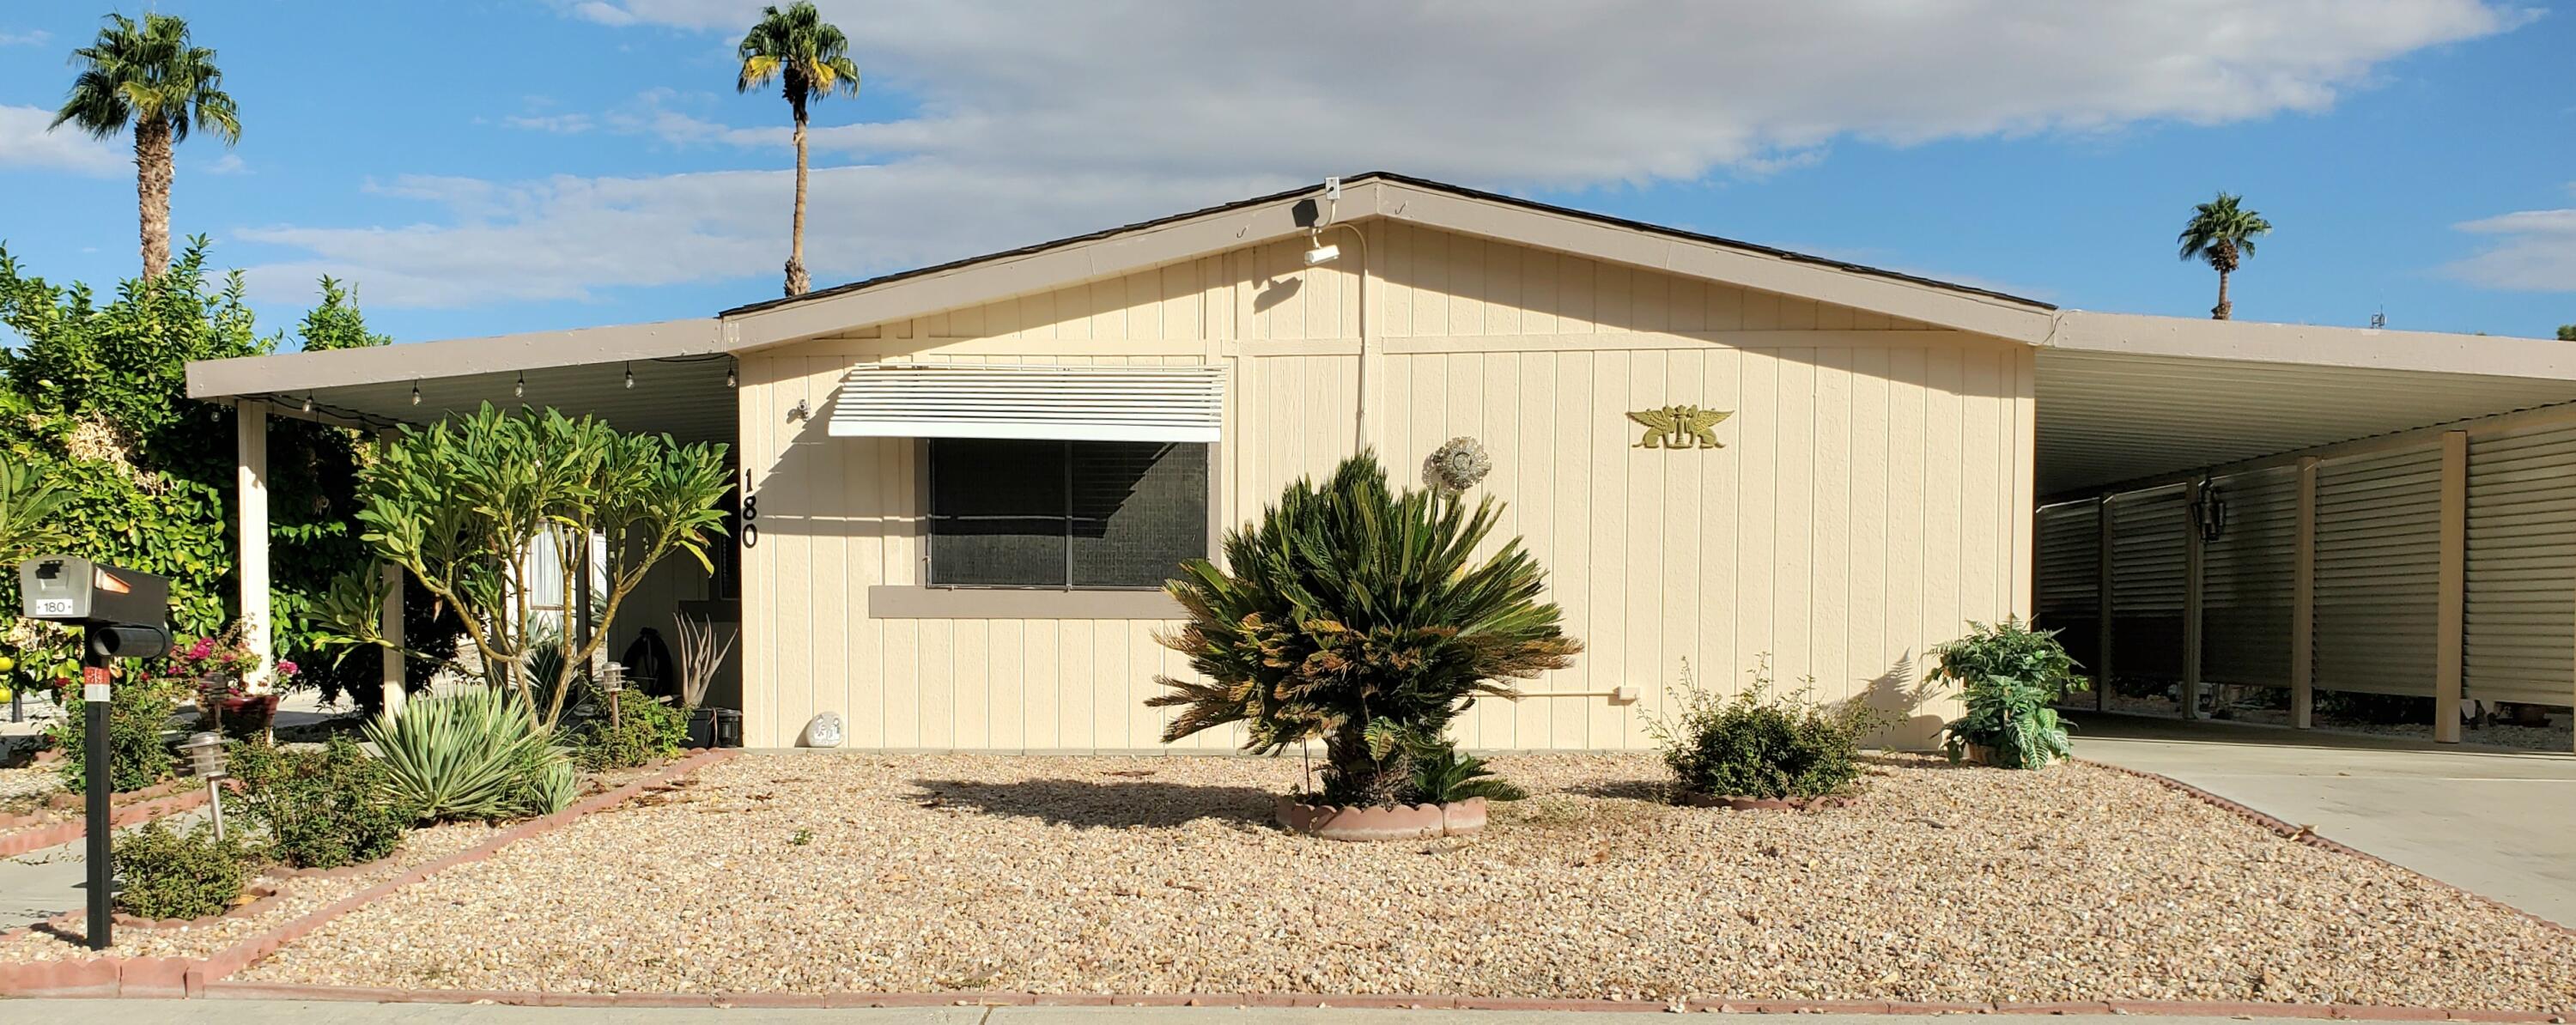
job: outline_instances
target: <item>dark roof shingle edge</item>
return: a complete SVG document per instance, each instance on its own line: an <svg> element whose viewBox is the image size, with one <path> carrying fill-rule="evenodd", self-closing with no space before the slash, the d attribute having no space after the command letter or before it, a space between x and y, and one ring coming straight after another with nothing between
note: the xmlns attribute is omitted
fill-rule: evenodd
<svg viewBox="0 0 2576 1025"><path fill-rule="evenodd" d="M1392 172L1372 171L1342 179L1346 184L1372 180L1384 180L1655 235L1726 247L1791 261L2001 300L2043 310L2057 310L2054 304L1993 290L1838 260L1489 192ZM858 291L884 284L1112 237L1189 219L1308 196L1322 189L1321 183L1012 249L880 276L818 290L800 296L779 298L737 306L717 313L720 318L770 309Z"/></svg>

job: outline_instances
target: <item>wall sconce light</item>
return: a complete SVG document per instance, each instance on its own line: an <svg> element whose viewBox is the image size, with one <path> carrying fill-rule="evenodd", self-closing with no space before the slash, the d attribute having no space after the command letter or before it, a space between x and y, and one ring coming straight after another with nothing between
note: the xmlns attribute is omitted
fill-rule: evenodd
<svg viewBox="0 0 2576 1025"><path fill-rule="evenodd" d="M808 419L812 413L808 400L800 399L787 415L791 421L802 421Z"/></svg>
<svg viewBox="0 0 2576 1025"><path fill-rule="evenodd" d="M2216 541L2224 534L2227 515L2227 502L2209 479L2204 478L2197 490L2197 496L2190 510L2193 525L2203 541Z"/></svg>

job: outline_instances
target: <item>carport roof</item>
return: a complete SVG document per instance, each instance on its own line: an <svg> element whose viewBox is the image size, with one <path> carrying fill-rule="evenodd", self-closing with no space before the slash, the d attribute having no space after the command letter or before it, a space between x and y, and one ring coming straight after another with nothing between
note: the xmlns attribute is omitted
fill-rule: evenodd
<svg viewBox="0 0 2576 1025"><path fill-rule="evenodd" d="M2538 340L2076 312L2001 293L1383 173L1346 178L1333 212L1342 220L1386 219L1903 317L1939 327L2038 346L2037 492L2062 498L2290 451L2576 400L2576 344ZM292 416L308 401L319 418L366 424L429 420L483 401L513 402L523 380L528 400L600 415L623 427L714 439L732 434L734 410L721 385L733 356L857 326L908 319L1302 235L1319 215L1316 186L725 311L711 318L191 363L189 395L208 400L268 399Z"/></svg>

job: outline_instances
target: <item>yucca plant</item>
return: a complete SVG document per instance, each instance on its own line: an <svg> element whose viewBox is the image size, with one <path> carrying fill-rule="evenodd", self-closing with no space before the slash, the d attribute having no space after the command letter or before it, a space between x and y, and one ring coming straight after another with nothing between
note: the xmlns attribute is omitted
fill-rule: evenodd
<svg viewBox="0 0 2576 1025"><path fill-rule="evenodd" d="M1345 806L1384 806L1417 799L1416 754L1479 696L1514 697L1508 682L1569 665L1581 645L1561 632L1559 607L1541 600L1546 574L1515 538L1483 558L1475 552L1493 530L1503 507L1488 496L1469 506L1456 497L1391 488L1374 454L1347 459L1322 486L1302 478L1255 522L1228 534L1225 569L1193 559L1166 588L1186 609L1188 624L1157 639L1186 656L1203 679L1157 678L1167 690L1146 703L1181 709L1163 734L1167 743L1226 723L1244 723L1247 751L1275 754L1309 739L1322 739L1328 755L1320 799Z"/></svg>
<svg viewBox="0 0 2576 1025"><path fill-rule="evenodd" d="M554 812L567 805L577 783L565 752L555 747L526 704L498 688L478 687L410 703L400 714L378 717L363 730L387 769L388 798L418 808L424 821L491 820Z"/></svg>

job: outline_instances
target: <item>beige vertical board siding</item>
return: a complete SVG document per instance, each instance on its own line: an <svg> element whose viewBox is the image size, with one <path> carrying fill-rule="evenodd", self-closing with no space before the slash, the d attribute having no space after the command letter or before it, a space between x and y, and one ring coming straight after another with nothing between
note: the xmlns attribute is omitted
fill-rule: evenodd
<svg viewBox="0 0 2576 1025"><path fill-rule="evenodd" d="M2430 696L2434 687L2440 564L2441 450L2437 443L2420 447L2321 462L2319 473L2315 560L2316 685L2319 689Z"/></svg>
<svg viewBox="0 0 2576 1025"><path fill-rule="evenodd" d="M2576 637L2571 637L2571 623L2576 623L2576 425L2525 429L2472 437L2469 460L2464 675L2464 695L2474 699L2567 705L2576 691Z"/></svg>
<svg viewBox="0 0 2576 1025"><path fill-rule="evenodd" d="M2181 676L2186 567L2185 550L2189 520L2179 486L2124 494L2112 506L2114 531L2112 576L2113 640L2116 673L2123 677L2175 680Z"/></svg>
<svg viewBox="0 0 2576 1025"><path fill-rule="evenodd" d="M1402 225L1368 224L1370 325L1378 336L1371 427L1393 478L1415 485L1423 456L1451 436L1478 437L1497 463L1480 492L1510 503L1500 525L1546 565L1570 630L1590 646L1571 669L1528 684L1533 690L1640 690L1636 706L1590 697L1541 697L1477 707L1458 724L1463 744L1493 748L1639 747L1685 657L1707 688L1737 690L1758 653L1771 653L1784 686L1814 675L1819 696L1917 692L1925 647L2029 606L2032 364L2028 350L1876 315ZM791 743L815 711L843 714L854 746L1085 750L1154 747L1170 713L1143 707L1156 675L1186 673L1185 659L1154 644L1158 622L874 618L866 588L920 580L920 445L900 439L824 439L821 428L835 387L851 366L880 359L1229 364L1232 374L1218 490L1226 525L1255 514L1298 476L1322 476L1351 452L1360 368L1358 258L1306 269L1290 241L780 348L743 361L743 460L761 504L762 541L746 561L747 740L758 747ZM1642 449L1628 411L1680 403L1732 410L1718 450ZM1924 743L1945 708L1918 707L1894 740ZM1230 730L1186 743L1225 748L1241 738ZM793 423L784 414L801 397L817 416Z"/></svg>
<svg viewBox="0 0 2576 1025"><path fill-rule="evenodd" d="M2289 682L2290 624L2294 598L2297 518L2297 467L2285 466L2216 478L2211 488L2226 505L2226 522L2221 536L2203 547L2203 678L2210 683L2287 687Z"/></svg>

